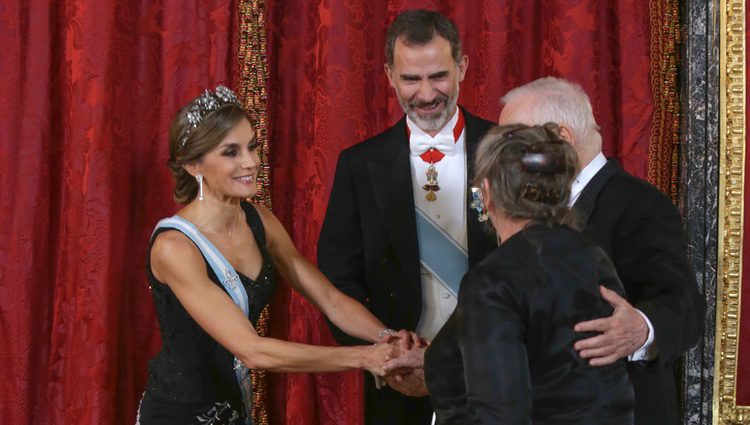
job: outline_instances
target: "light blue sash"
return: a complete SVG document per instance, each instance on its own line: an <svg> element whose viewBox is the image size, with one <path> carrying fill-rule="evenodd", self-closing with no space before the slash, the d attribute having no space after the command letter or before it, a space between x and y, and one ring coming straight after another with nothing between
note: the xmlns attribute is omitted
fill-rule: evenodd
<svg viewBox="0 0 750 425"><path fill-rule="evenodd" d="M421 264L436 277L438 281L447 290L457 297L459 290L461 279L468 269L468 253L464 248L418 208L416 208L416 217L418 240Z"/></svg>
<svg viewBox="0 0 750 425"><path fill-rule="evenodd" d="M190 238L200 250L224 288L246 317L249 317L249 311L248 296L236 271L221 253L191 222L176 215L159 221L152 235L152 241L157 230L161 228L170 228L178 230ZM242 364L238 358L234 356L234 368L236 377L242 393L243 402L247 413L245 425L252 425L252 382L250 370Z"/></svg>

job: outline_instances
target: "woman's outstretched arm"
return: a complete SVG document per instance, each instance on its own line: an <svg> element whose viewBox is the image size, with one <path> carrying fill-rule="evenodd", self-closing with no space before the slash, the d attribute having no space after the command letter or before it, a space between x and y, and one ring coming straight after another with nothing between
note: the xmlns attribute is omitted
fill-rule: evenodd
<svg viewBox="0 0 750 425"><path fill-rule="evenodd" d="M285 229L275 216L266 209L260 206L256 206L265 227L268 248L281 275L290 285L324 313L337 327L350 335L363 340L376 342L380 340L380 333L385 329L385 325L360 303L340 291L314 266L299 253Z"/></svg>
<svg viewBox="0 0 750 425"><path fill-rule="evenodd" d="M394 348L386 344L349 347L326 347L301 344L258 336L250 322L227 294L208 278L206 265L198 249L186 236L176 231L167 231L158 235L151 250L151 266L155 276L162 282L168 285L191 317L213 338L242 361L247 367L278 372L326 372L353 369L366 369L379 375L383 375L382 366L392 356Z"/></svg>

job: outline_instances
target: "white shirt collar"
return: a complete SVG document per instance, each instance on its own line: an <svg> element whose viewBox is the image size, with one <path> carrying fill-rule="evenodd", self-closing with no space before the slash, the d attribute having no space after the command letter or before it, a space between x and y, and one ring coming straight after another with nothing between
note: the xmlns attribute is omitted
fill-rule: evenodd
<svg viewBox="0 0 750 425"><path fill-rule="evenodd" d="M571 194L568 206L571 207L576 201L585 187L598 172L606 165L607 161L606 157L600 152L582 169L572 184L571 190Z"/></svg>

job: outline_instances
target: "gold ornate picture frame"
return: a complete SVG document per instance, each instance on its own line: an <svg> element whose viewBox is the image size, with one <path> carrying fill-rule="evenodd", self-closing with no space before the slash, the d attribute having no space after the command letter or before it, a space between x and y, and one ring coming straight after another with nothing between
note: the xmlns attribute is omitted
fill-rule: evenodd
<svg viewBox="0 0 750 425"><path fill-rule="evenodd" d="M747 373L750 368L750 351L747 342L750 338L750 314L745 314L745 326L741 326L743 317L742 298L750 299L747 282L743 298L743 280L750 279L750 275L743 278L743 259L744 223L745 217L750 217L750 211L745 212L744 187L746 172L745 149L747 112L746 107L746 94L748 90L746 78L746 9L744 0L720 0L720 136L718 268L713 406L713 423L721 425L750 424L750 405L747 395L750 384Z"/></svg>

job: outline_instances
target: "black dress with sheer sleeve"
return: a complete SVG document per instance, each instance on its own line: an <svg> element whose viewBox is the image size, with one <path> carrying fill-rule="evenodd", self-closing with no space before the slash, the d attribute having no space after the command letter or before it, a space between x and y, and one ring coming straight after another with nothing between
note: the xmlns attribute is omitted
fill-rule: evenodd
<svg viewBox="0 0 750 425"><path fill-rule="evenodd" d="M462 282L456 310L425 353L425 373L438 424L517 424L572 425L633 424L633 391L627 373L624 359L608 366L592 367L573 350L573 342L591 335L575 333L572 328L579 322L611 315L613 309L601 296L597 287L601 284L623 295L623 289L611 262L603 250L585 237L567 227L533 224L509 238L478 265L467 273Z"/></svg>
<svg viewBox="0 0 750 425"><path fill-rule="evenodd" d="M158 319L162 342L162 348L150 362L148 380L138 414L137 424L223 424L243 424L247 416L233 368L233 355L210 336L193 320L168 286L156 280L148 263L147 272ZM268 303L276 287L275 275L265 241L264 230L260 216L251 204L243 202L242 206L249 226L263 257L263 264L257 277L252 279L237 272L248 295L250 320L255 327L263 309ZM226 292L207 262L208 277L219 287ZM160 229L159 231L177 231L170 229Z"/></svg>

